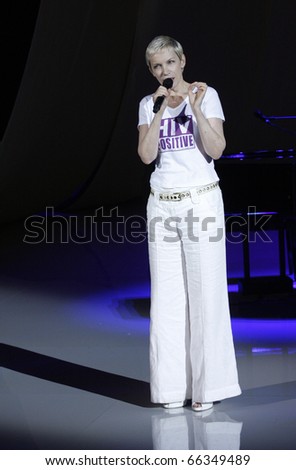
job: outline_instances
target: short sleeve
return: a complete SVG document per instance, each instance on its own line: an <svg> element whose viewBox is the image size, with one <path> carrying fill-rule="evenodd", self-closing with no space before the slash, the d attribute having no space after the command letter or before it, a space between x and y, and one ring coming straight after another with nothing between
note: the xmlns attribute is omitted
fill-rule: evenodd
<svg viewBox="0 0 296 470"><path fill-rule="evenodd" d="M138 121L138 126L146 124L150 125L151 121L151 105L150 100L151 102L151 96L146 96L141 100L139 104Z"/></svg>
<svg viewBox="0 0 296 470"><path fill-rule="evenodd" d="M225 121L224 113L222 107L217 91L213 88L212 87L208 87L207 91L204 98L202 105L202 109L203 113L207 119L210 118L219 118Z"/></svg>

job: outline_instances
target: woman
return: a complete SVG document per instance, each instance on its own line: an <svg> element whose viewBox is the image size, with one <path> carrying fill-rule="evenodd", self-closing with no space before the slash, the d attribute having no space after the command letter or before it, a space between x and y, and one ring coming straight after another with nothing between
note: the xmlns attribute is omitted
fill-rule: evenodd
<svg viewBox="0 0 296 470"><path fill-rule="evenodd" d="M150 179L151 189L147 207L151 285L150 365L151 375L151 398L153 403L161 403L166 408L177 408L185 405L187 400L191 398L193 411L203 411L213 407L213 402L240 394L230 320L228 298L226 268L224 215L223 202L214 163L222 154L226 145L223 130L224 117L217 91L202 82L187 83L182 76L187 59L179 42L167 36L158 36L151 41L146 50L146 61L150 71L159 84L155 93L142 98L139 108L139 135L138 154L145 164L156 163Z"/></svg>

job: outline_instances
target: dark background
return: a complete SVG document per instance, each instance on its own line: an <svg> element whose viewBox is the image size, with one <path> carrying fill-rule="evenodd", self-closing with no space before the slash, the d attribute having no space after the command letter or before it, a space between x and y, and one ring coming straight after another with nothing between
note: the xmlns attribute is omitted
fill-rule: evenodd
<svg viewBox="0 0 296 470"><path fill-rule="evenodd" d="M244 2L233 0L181 1L171 0L130 0L125 2L112 0L105 2L101 0L12 0L1 4L0 12L1 30L1 110L0 197L1 223L5 224L44 210L47 205L61 210L76 211L100 207L105 204L116 204L144 197L147 191L149 174L152 168L142 164L137 154L137 124L138 102L145 95L154 91L156 84L145 64L144 55L146 46L155 35L167 34L177 38L183 45L187 60L184 79L205 81L219 92L226 117L225 130L227 141L226 155L263 150L291 149L295 147L296 120L281 121L280 125L291 132L269 126L255 115L257 108L267 115L296 115L295 18L295 2L286 0L251 0ZM248 192L250 170L245 172L242 166L233 172L229 164L226 171L231 182L237 170L241 180L237 187ZM277 165L271 174L284 187L289 184L290 170ZM257 189L263 191L270 172L257 167L255 180L261 179Z"/></svg>

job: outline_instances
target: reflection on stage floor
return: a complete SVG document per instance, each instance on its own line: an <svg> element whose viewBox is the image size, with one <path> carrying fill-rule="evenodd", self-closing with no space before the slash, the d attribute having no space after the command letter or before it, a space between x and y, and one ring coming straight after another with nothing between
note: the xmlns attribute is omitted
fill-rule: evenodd
<svg viewBox="0 0 296 470"><path fill-rule="evenodd" d="M192 412L190 406L176 410L166 410L150 403L149 390L148 338L149 332L149 276L146 243L99 243L95 239L88 243L49 243L29 244L23 242L24 227L18 224L5 228L1 233L0 272L0 336L0 445L2 449L261 449L296 449L296 304L294 294L246 298L238 302L234 288L230 285L232 324L242 395L215 404L213 409L200 414ZM228 261L229 269L235 271L238 255Z"/></svg>

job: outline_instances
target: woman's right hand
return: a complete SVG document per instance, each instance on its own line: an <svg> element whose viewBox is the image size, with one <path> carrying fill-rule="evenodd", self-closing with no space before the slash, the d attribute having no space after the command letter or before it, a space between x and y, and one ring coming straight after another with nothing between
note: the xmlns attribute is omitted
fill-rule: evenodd
<svg viewBox="0 0 296 470"><path fill-rule="evenodd" d="M153 95L153 102L155 103L158 97L165 97L161 106L160 110L163 112L166 107L168 103L168 98L170 95L170 94L169 90L165 87L163 86L161 84Z"/></svg>

